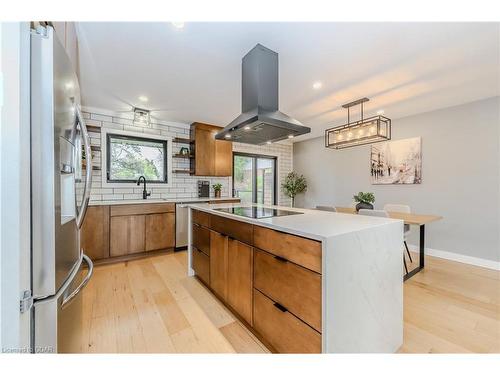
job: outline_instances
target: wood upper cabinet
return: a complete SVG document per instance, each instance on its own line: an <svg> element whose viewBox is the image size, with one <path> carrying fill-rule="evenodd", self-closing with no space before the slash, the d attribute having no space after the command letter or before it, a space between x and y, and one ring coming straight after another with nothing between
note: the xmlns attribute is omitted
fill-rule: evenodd
<svg viewBox="0 0 500 375"><path fill-rule="evenodd" d="M194 153L195 157L192 162L192 169L194 169L196 176L218 176L223 177L232 175L232 141L215 140L215 134L223 128L213 125L195 122L191 124L191 139L194 140Z"/></svg>
<svg viewBox="0 0 500 375"><path fill-rule="evenodd" d="M103 259L109 257L109 206L90 206L87 210L80 234L80 246L89 257L93 260Z"/></svg>
<svg viewBox="0 0 500 375"><path fill-rule="evenodd" d="M152 214L146 215L145 230L146 245L145 250L147 251L170 248L175 246L175 236L173 235L175 232L175 213L161 213L159 214Z"/></svg>
<svg viewBox="0 0 500 375"><path fill-rule="evenodd" d="M253 251L252 247L236 240L228 238L228 242L227 295L227 302L235 311L252 326L252 320L253 268Z"/></svg>

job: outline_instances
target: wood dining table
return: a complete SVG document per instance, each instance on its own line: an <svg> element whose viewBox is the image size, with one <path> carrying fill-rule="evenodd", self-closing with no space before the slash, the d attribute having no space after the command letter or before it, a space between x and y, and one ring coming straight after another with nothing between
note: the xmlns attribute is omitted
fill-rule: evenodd
<svg viewBox="0 0 500 375"><path fill-rule="evenodd" d="M419 246L419 266L408 273L404 276L404 282L419 272L424 269L425 265L425 225L442 219L442 216L434 215L408 213L396 212L392 212L388 211L388 216L393 219L403 220L405 224L419 226L420 233ZM335 207L337 212L342 213L357 214L355 207Z"/></svg>

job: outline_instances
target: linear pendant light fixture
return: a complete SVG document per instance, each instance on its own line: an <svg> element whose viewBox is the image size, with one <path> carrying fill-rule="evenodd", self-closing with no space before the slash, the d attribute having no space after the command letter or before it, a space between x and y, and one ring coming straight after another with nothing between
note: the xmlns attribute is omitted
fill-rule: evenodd
<svg viewBox="0 0 500 375"><path fill-rule="evenodd" d="M350 147L374 143L389 140L391 139L391 121L389 118L379 115L367 118L363 118L363 104L370 100L368 98L364 98L342 105L343 108L347 108L348 114L348 122L344 125L325 130L325 148L342 149ZM361 105L361 119L350 123L350 107Z"/></svg>

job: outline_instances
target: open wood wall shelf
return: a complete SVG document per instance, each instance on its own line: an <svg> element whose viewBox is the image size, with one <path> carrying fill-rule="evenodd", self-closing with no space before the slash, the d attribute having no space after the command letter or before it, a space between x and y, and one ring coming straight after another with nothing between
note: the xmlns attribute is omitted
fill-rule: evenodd
<svg viewBox="0 0 500 375"><path fill-rule="evenodd" d="M196 157L193 155L188 154L188 155L179 154L175 154L171 157L177 158L188 159Z"/></svg>
<svg viewBox="0 0 500 375"><path fill-rule="evenodd" d="M173 139L174 144L175 143L182 143L189 144L194 143L194 140L193 140L189 138L181 138L177 137Z"/></svg>
<svg viewBox="0 0 500 375"><path fill-rule="evenodd" d="M101 133L101 127L87 125L87 130L88 132Z"/></svg>
<svg viewBox="0 0 500 375"><path fill-rule="evenodd" d="M176 173L181 174L183 173L188 174L194 174L194 171L192 170L176 169L177 170L173 170L172 173Z"/></svg>

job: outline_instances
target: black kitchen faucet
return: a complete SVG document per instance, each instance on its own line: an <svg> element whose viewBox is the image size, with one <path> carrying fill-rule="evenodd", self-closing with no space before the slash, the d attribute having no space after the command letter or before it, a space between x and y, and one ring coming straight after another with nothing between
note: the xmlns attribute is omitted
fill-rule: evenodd
<svg viewBox="0 0 500 375"><path fill-rule="evenodd" d="M145 177L141 175L138 179L137 182L137 186L140 186L141 180L142 178L144 186L143 193L143 199L148 199L146 198L152 194L146 191L146 179Z"/></svg>

